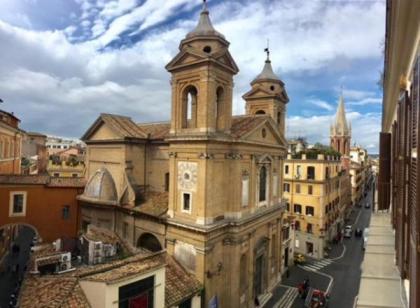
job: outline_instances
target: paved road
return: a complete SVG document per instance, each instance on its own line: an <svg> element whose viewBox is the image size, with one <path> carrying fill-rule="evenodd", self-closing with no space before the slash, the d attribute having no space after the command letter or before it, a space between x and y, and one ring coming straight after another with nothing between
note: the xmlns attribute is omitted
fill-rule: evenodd
<svg viewBox="0 0 420 308"><path fill-rule="evenodd" d="M304 303L302 299L298 298L294 300L289 296L288 301L280 300L287 297L286 291L290 288L294 288L306 278L308 278L312 287L323 290L329 289L330 295L329 308L352 308L355 297L358 293L360 281L361 271L360 267L363 260L364 253L362 249L362 238L356 238L353 231L352 239L344 239L342 244L334 245L329 259L317 260L308 260L307 264L301 267L291 267L289 277L282 278L282 285L276 288L273 292L273 296L265 307L292 308L300 308L304 307ZM371 208L365 210L364 203L372 201L372 193L370 190L366 197L360 202L361 208L356 207L351 214L349 224L353 225L353 230L357 228L365 229L369 224L371 213Z"/></svg>
<svg viewBox="0 0 420 308"><path fill-rule="evenodd" d="M28 227L22 226L20 229L19 235L15 241L20 247L20 252L15 254L10 251L6 257L4 261L4 267L9 269L18 264L19 264L19 268L18 272L13 272L10 270L6 270L6 272L0 275L0 308L4 308L9 307L10 296L14 290L18 281L20 277L22 277L24 268L27 263L30 251L30 244L34 235L34 231Z"/></svg>
<svg viewBox="0 0 420 308"><path fill-rule="evenodd" d="M361 273L361 265L364 255L362 248L363 238L355 238L354 236L350 239L345 239L346 252L342 258L334 262L329 266L321 270L321 271L334 277L334 283L330 299L330 307L336 307L349 308L353 307L355 297L357 296L359 288ZM361 228L362 230L369 225L371 213L371 208L367 209L364 208L364 204L367 202L371 203L372 197L371 192L369 192L366 198L361 202L363 207L355 210L356 220L353 225L353 230L356 228Z"/></svg>

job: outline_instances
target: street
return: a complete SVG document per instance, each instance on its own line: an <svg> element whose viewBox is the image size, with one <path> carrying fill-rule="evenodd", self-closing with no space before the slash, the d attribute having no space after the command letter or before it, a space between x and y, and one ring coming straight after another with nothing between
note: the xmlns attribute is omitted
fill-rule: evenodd
<svg viewBox="0 0 420 308"><path fill-rule="evenodd" d="M289 277L284 277L280 286L276 287L273 291L273 296L264 307L288 308L286 307L300 308L304 307L304 300L298 297L296 286L305 279L309 279L311 287L325 291L327 291L330 295L328 306L331 308L352 308L355 298L358 294L360 281L361 271L360 267L363 260L364 252L362 249L363 237L354 237L354 230L357 228L363 229L369 226L369 224L372 208L363 208L366 202L372 203L372 191L369 190L366 197L361 200L361 207L355 207L352 212L346 225L352 225L353 230L352 237L348 239L344 238L342 243L333 245L329 258L320 260L316 260L307 258L307 262L301 266L292 266L289 271Z"/></svg>
<svg viewBox="0 0 420 308"><path fill-rule="evenodd" d="M30 252L30 245L35 234L31 228L25 226L21 226L19 232L19 234L14 243L18 244L20 248L19 252L15 253L9 250L9 254L6 257L2 266L6 271L0 273L0 308L4 308L9 307L10 296L14 291L17 285L19 278L23 276L23 272L28 260ZM16 268L16 264L18 266L17 272L13 272L12 268Z"/></svg>

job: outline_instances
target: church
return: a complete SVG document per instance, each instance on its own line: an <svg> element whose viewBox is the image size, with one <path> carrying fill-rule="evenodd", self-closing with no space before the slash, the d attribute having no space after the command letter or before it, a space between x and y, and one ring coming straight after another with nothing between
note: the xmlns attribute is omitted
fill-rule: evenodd
<svg viewBox="0 0 420 308"><path fill-rule="evenodd" d="M239 70L229 51L229 41L213 27L205 2L197 26L180 42L178 54L165 66L171 77L171 117L169 122L153 123L136 123L129 117L102 113L81 138L87 144L86 165L87 184L83 193L77 197L80 207L80 230L86 230L89 224L114 231L134 250L160 251L164 249L204 285L204 304L217 301L220 307L254 307L255 297L261 302L268 298L268 293L278 282L293 257L292 253L285 254L282 248L285 220L285 203L282 197L283 175L283 163L287 153L285 134L286 106L289 100L283 83L273 71L268 53L262 71L251 81L249 91L243 95L247 114L232 116L233 78Z"/></svg>

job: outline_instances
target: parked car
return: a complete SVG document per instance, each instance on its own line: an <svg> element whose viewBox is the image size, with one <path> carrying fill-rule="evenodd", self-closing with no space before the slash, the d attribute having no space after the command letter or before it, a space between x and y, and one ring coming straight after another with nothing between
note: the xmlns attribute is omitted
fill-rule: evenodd
<svg viewBox="0 0 420 308"><path fill-rule="evenodd" d="M344 230L344 237L347 238L351 238L352 236L352 227L351 225L347 225Z"/></svg>
<svg viewBox="0 0 420 308"><path fill-rule="evenodd" d="M365 203L365 208L368 209L370 208L370 203L368 202Z"/></svg>
<svg viewBox="0 0 420 308"><path fill-rule="evenodd" d="M363 231L359 228L358 227L355 231L355 237L362 237L363 233Z"/></svg>
<svg viewBox="0 0 420 308"><path fill-rule="evenodd" d="M294 261L295 265L298 264L304 264L306 261L305 256L299 253L296 253L294 256Z"/></svg>

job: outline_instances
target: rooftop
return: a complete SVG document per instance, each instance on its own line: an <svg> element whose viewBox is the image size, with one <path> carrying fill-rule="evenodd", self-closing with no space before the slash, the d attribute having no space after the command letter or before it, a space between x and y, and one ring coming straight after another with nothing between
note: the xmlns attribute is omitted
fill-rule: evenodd
<svg viewBox="0 0 420 308"><path fill-rule="evenodd" d="M180 264L164 251L154 253L142 253L121 260L116 260L106 263L90 266L80 266L74 271L56 275L47 275L43 276L35 275L28 275L24 280L19 297L20 307L24 308L28 307L55 307L91 307L84 292L79 283L81 281L92 281L102 283L115 283L130 279L137 276L166 266L165 295L165 302L167 307L175 306L186 299L198 293L202 290L202 285L193 275L188 273Z"/></svg>
<svg viewBox="0 0 420 308"><path fill-rule="evenodd" d="M17 185L45 185L48 187L78 188L83 188L85 185L85 180L82 178L77 178L67 177L69 178L52 177L48 175L0 175L0 185L6 185L10 184Z"/></svg>

